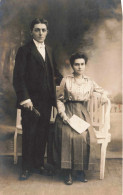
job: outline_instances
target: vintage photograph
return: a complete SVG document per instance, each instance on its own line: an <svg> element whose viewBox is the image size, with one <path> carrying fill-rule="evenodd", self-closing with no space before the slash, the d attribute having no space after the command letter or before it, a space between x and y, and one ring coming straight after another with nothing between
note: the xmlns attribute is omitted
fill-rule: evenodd
<svg viewBox="0 0 123 195"><path fill-rule="evenodd" d="M118 195L122 195L122 111L123 107L122 100L122 4L120 0L24 0L0 0L0 195L82 195L106 195L104 194Z"/></svg>

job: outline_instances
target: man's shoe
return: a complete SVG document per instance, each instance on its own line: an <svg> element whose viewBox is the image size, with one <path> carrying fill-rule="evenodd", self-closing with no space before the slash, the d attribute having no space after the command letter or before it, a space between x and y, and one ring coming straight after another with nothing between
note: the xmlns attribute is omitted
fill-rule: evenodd
<svg viewBox="0 0 123 195"><path fill-rule="evenodd" d="M46 173L45 172L45 170L44 166L41 166L39 169L39 173L42 174Z"/></svg>
<svg viewBox="0 0 123 195"><path fill-rule="evenodd" d="M53 170L47 170L47 176L51 176L55 175L55 171Z"/></svg>
<svg viewBox="0 0 123 195"><path fill-rule="evenodd" d="M45 170L46 169L42 166L38 168L37 167L33 169L33 173L38 174L44 174Z"/></svg>
<svg viewBox="0 0 123 195"><path fill-rule="evenodd" d="M78 177L80 181L85 183L89 181L87 180L84 172L85 171L81 171L78 173Z"/></svg>
<svg viewBox="0 0 123 195"><path fill-rule="evenodd" d="M24 172L23 170L20 176L19 179L21 181L27 180L30 175L30 172L28 170L24 170Z"/></svg>
<svg viewBox="0 0 123 195"><path fill-rule="evenodd" d="M46 174L47 176L51 176L55 175L56 169L56 168L53 164L47 163L45 164Z"/></svg>
<svg viewBox="0 0 123 195"><path fill-rule="evenodd" d="M73 181L71 173L68 173L65 177L64 181L66 185L72 185Z"/></svg>

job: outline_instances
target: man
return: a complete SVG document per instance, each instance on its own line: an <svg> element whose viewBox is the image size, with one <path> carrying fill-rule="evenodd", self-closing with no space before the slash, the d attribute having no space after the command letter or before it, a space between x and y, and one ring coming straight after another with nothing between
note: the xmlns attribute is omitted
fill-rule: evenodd
<svg viewBox="0 0 123 195"><path fill-rule="evenodd" d="M15 62L15 66L13 76L13 83L14 87L17 97L17 107L21 108L22 122L23 133L22 138L22 172L19 180L25 180L29 177L31 169L36 169L40 170L40 171L44 169L44 158L46 143L48 139L49 129L49 124L51 112L51 107L56 105L55 85L54 80L55 78L57 83L59 83L62 77L56 68L56 63L51 48L45 45L44 42L48 33L48 24L47 20L43 19L36 18L32 22L30 26L31 33L33 40L27 44L19 48L16 57Z"/></svg>

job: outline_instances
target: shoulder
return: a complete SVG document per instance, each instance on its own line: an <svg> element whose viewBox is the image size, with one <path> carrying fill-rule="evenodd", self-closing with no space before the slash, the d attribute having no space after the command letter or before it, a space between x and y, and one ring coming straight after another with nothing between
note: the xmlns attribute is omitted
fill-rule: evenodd
<svg viewBox="0 0 123 195"><path fill-rule="evenodd" d="M46 50L47 50L52 53L53 52L53 48L52 48L48 45L46 43L45 47L46 45Z"/></svg>
<svg viewBox="0 0 123 195"><path fill-rule="evenodd" d="M18 52L24 52L24 53L29 51L32 46L34 45L33 41L31 41L27 43L20 47L19 46Z"/></svg>
<svg viewBox="0 0 123 195"><path fill-rule="evenodd" d="M28 43L18 48L18 51L17 49L15 60L21 59L25 58L28 54L29 52L30 54L30 51L33 45L33 42L28 42Z"/></svg>
<svg viewBox="0 0 123 195"><path fill-rule="evenodd" d="M73 74L69 75L68 75L65 77L63 77L67 80L71 80L75 77L74 76Z"/></svg>
<svg viewBox="0 0 123 195"><path fill-rule="evenodd" d="M68 76L63 77L62 82L67 83L65 82L70 82L74 77L71 75L66 75Z"/></svg>
<svg viewBox="0 0 123 195"><path fill-rule="evenodd" d="M63 77L60 85L63 86L70 85L70 84L72 81L74 77L72 75L68 75L64 77Z"/></svg>
<svg viewBox="0 0 123 195"><path fill-rule="evenodd" d="M60 85L65 85L67 81L68 81L72 78L70 76L66 76L62 78Z"/></svg>
<svg viewBox="0 0 123 195"><path fill-rule="evenodd" d="M46 46L46 50L53 58L55 55L55 53L53 48L48 45L44 45Z"/></svg>
<svg viewBox="0 0 123 195"><path fill-rule="evenodd" d="M49 45L45 44L46 48L47 49L52 50L52 49Z"/></svg>

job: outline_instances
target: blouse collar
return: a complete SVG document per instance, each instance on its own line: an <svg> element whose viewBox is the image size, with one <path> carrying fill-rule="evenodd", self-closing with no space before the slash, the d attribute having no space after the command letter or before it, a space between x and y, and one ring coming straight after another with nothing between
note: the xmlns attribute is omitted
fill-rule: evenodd
<svg viewBox="0 0 123 195"><path fill-rule="evenodd" d="M87 79L89 78L85 75L83 75L84 80L85 79ZM72 77L74 77L74 71L72 74Z"/></svg>

